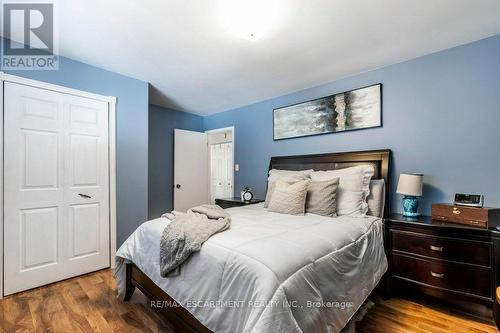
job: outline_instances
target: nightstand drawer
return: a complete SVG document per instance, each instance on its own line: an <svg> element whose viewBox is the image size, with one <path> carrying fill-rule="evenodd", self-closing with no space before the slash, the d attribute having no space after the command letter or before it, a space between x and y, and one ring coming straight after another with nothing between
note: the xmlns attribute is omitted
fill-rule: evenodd
<svg viewBox="0 0 500 333"><path fill-rule="evenodd" d="M392 244L392 249L394 250L436 258L491 267L491 244L484 242L445 238L431 236L409 232L391 230Z"/></svg>
<svg viewBox="0 0 500 333"><path fill-rule="evenodd" d="M392 253L392 262L394 266L394 277L401 277L432 286L465 293L491 298L491 270L487 268L482 267L456 263L442 262L430 259L420 259L408 256Z"/></svg>

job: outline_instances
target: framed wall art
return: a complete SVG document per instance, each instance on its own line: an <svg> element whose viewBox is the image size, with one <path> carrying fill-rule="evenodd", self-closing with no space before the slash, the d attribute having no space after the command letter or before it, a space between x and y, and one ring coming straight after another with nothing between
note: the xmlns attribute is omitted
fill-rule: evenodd
<svg viewBox="0 0 500 333"><path fill-rule="evenodd" d="M273 110L273 136L274 140L279 140L300 137L379 127L382 126L382 83L373 85L293 105L279 108Z"/></svg>

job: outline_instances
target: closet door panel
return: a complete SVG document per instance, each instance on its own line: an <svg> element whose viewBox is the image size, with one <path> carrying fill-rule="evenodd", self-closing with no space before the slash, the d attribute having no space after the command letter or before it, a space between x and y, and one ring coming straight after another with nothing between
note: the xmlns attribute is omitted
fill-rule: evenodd
<svg viewBox="0 0 500 333"><path fill-rule="evenodd" d="M90 272L109 266L109 196L108 103L19 84L6 82L4 88L4 235L4 294L6 295L50 283L73 276Z"/></svg>
<svg viewBox="0 0 500 333"><path fill-rule="evenodd" d="M63 261L63 178L63 157L61 153L63 145L63 103L61 94L32 87L6 82L4 88L4 231L4 294L9 294L52 282L64 278Z"/></svg>
<svg viewBox="0 0 500 333"><path fill-rule="evenodd" d="M65 268L67 275L72 276L104 268L109 266L109 204L108 117L108 104L80 97L65 95L64 100L64 127L65 135L64 162L65 166L64 181L64 193L65 203L64 212L65 218L68 222L65 226L66 241L65 258L66 263Z"/></svg>
<svg viewBox="0 0 500 333"><path fill-rule="evenodd" d="M232 144L231 142L225 144L225 161L224 159L225 167L225 178L224 182L225 188L225 193L226 197L232 197L234 193L233 192L233 186L232 173L233 167Z"/></svg>
<svg viewBox="0 0 500 333"><path fill-rule="evenodd" d="M21 237L22 261L21 266L21 270L32 270L38 268L50 266L58 263L58 226L59 222L58 215L58 207L45 207L47 208L29 209L21 210L20 225L24 237Z"/></svg>
<svg viewBox="0 0 500 333"><path fill-rule="evenodd" d="M58 162L58 132L51 132L29 129L22 129L21 132L22 137L21 142L22 159L21 164L23 168L22 173L22 189L57 189L58 185L58 170L57 166Z"/></svg>

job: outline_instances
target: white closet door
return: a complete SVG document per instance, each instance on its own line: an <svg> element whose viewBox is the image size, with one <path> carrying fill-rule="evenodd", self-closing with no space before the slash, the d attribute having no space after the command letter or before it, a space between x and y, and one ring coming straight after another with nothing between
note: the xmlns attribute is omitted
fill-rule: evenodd
<svg viewBox="0 0 500 333"><path fill-rule="evenodd" d="M213 203L215 198L222 198L224 197L222 173L223 153L222 154L221 144L215 144L211 146L211 171L212 177L211 181L212 187L212 201Z"/></svg>
<svg viewBox="0 0 500 333"><path fill-rule="evenodd" d="M85 99L37 88L6 82L4 86L4 186L4 291L5 295L46 284L72 276L109 266L108 162L107 157L107 103ZM78 193L90 196L90 198L81 197Z"/></svg>
<svg viewBox="0 0 500 333"><path fill-rule="evenodd" d="M63 97L57 93L22 86L6 82L4 86L4 204L4 275L4 291L5 295L54 281L64 276L62 261L63 231L63 158L62 154L63 140Z"/></svg>
<svg viewBox="0 0 500 333"><path fill-rule="evenodd" d="M109 266L109 205L108 128L108 103L75 96L66 95L64 99L64 216L65 233L64 248L65 271L68 276L73 276L93 271Z"/></svg>
<svg viewBox="0 0 500 333"><path fill-rule="evenodd" d="M233 157L232 155L233 151L232 142L224 144L225 153L224 158L225 169L224 190L226 197L233 197L234 194L233 189L233 182L232 177L233 173Z"/></svg>
<svg viewBox="0 0 500 333"><path fill-rule="evenodd" d="M233 196L232 177L233 160L232 159L232 143L224 143L220 144L215 144L210 146L211 168L211 182L212 186L211 190L212 202L214 202L215 198L227 198Z"/></svg>

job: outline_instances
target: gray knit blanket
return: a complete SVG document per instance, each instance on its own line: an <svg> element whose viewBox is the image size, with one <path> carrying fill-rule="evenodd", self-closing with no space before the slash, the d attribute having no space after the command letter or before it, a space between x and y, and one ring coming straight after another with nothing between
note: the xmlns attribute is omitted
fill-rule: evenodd
<svg viewBox="0 0 500 333"><path fill-rule="evenodd" d="M213 235L229 228L231 221L230 215L217 205L202 205L191 208L185 213L175 211L162 215L172 221L165 227L162 236L160 246L160 271L162 277L172 276L179 273L179 266L194 252L199 251L203 243Z"/></svg>

